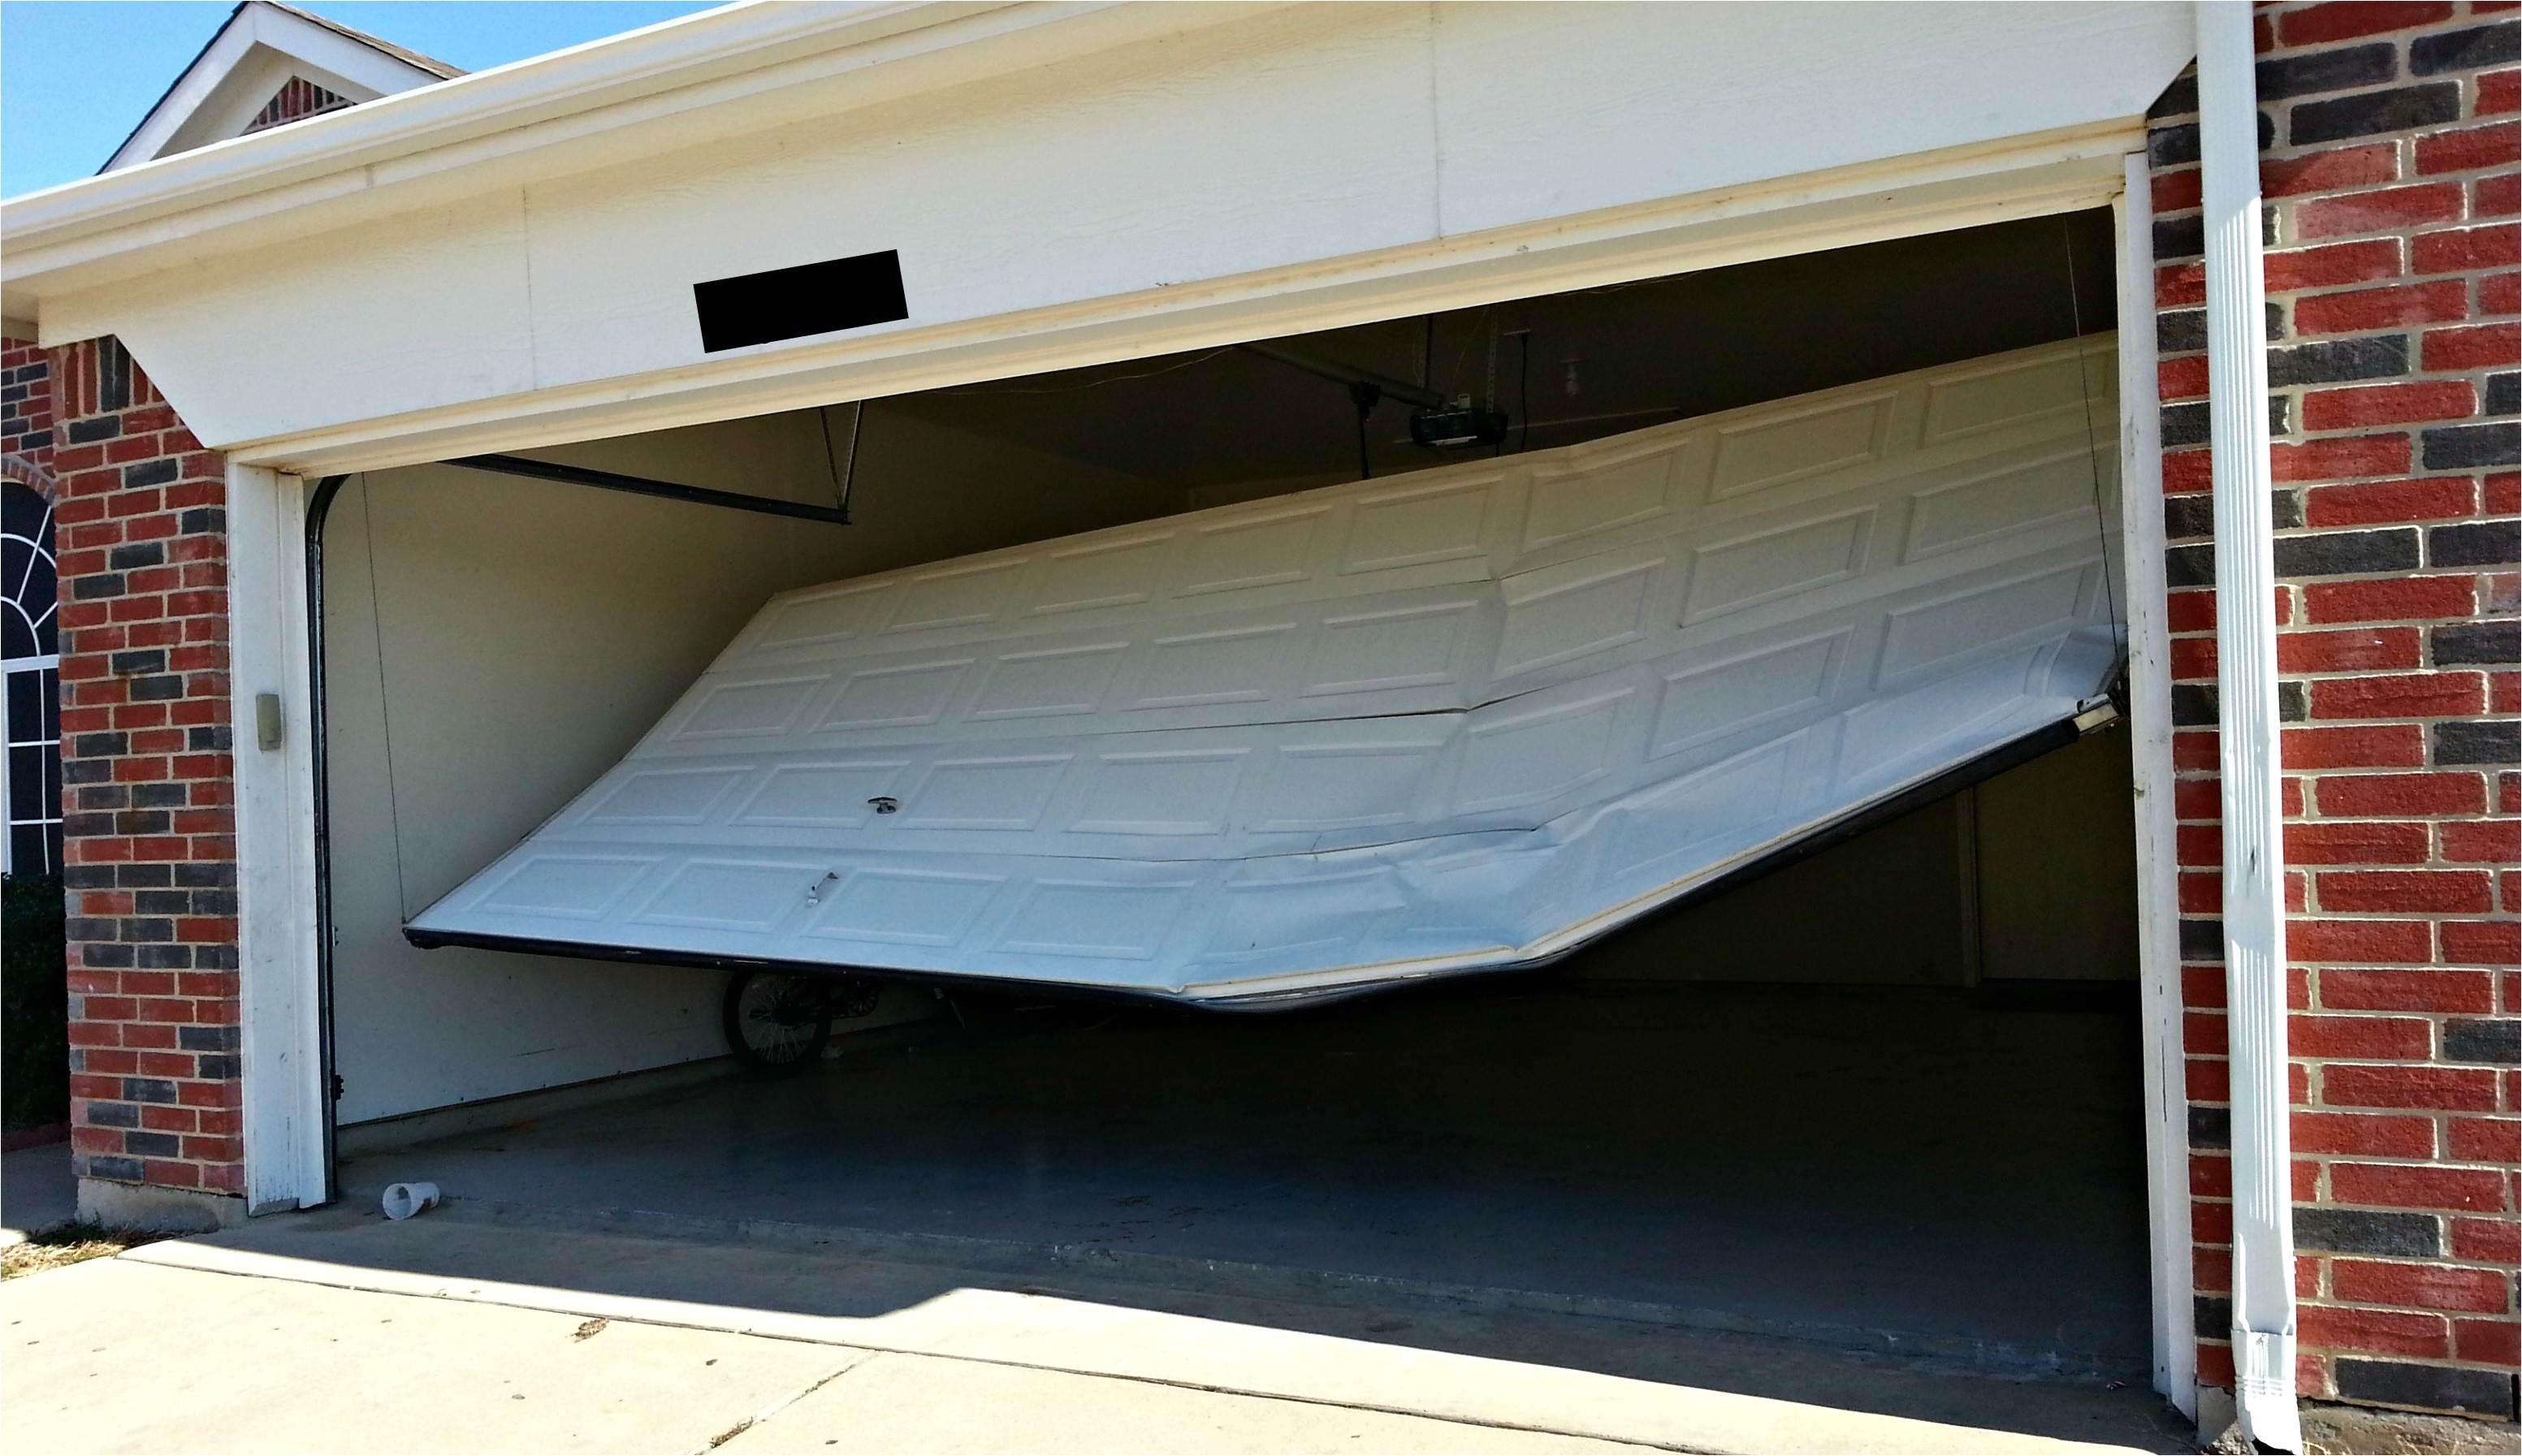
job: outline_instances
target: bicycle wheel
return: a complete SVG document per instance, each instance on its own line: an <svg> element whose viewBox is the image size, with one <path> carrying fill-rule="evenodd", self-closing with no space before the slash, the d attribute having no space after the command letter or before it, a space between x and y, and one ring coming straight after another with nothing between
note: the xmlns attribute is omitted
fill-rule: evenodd
<svg viewBox="0 0 2522 1456"><path fill-rule="evenodd" d="M751 1070L768 1075L794 1074L815 1065L831 1035L833 1014L825 989L810 978L764 972L741 972L730 977L723 1006L723 1027L731 1052Z"/></svg>

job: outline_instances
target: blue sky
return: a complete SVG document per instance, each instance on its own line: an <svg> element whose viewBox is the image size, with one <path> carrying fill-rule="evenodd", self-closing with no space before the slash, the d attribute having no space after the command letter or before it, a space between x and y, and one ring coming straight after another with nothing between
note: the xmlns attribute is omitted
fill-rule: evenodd
<svg viewBox="0 0 2522 1456"><path fill-rule="evenodd" d="M233 10L233 0L0 0L0 196L14 196L94 174ZM619 33L712 6L675 0L297 0L301 8L472 71Z"/></svg>

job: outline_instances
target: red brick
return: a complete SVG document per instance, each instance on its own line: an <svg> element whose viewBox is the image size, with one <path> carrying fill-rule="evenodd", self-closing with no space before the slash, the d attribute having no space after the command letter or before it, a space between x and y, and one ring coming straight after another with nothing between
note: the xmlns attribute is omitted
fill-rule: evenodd
<svg viewBox="0 0 2522 1456"><path fill-rule="evenodd" d="M2202 205L2202 172L2194 167L2174 172L2158 172L2151 177L2152 208L2157 215L2195 209Z"/></svg>
<svg viewBox="0 0 2522 1456"><path fill-rule="evenodd" d="M2496 1169L2426 1166L2413 1164L2338 1162L2330 1165L2331 1198L2343 1204L2483 1212L2504 1211L2508 1206L2508 1173ZM2332 1075L2347 1069L2332 1068Z"/></svg>
<svg viewBox="0 0 2522 1456"><path fill-rule="evenodd" d="M2522 1226L2509 1219L2454 1218L2448 1220L2453 1256L2460 1259L2507 1264L2522 1263Z"/></svg>
<svg viewBox="0 0 2522 1456"><path fill-rule="evenodd" d="M2451 1267L2442 1264L2355 1259L2331 1260L2332 1289L2337 1299L2359 1303L2472 1313L2504 1314L2510 1307L2510 1277L2499 1271Z"/></svg>
<svg viewBox="0 0 2522 1456"><path fill-rule="evenodd" d="M2461 519L2476 513L2478 496L2472 479L2447 477L2367 482L2315 487L2305 492L2306 523L2313 527L2326 527ZM2450 387L2469 398L2470 386L2463 384ZM2336 393L2383 393L2389 390L2355 390ZM2397 387L2430 388L2434 386Z"/></svg>
<svg viewBox="0 0 2522 1456"><path fill-rule="evenodd" d="M2420 274L2440 274L2500 267L2509 268L2522 263L2522 239L2511 226L2498 225L2419 234L2411 242L2413 271Z"/></svg>
<svg viewBox="0 0 2522 1456"><path fill-rule="evenodd" d="M2418 921L2337 920L2292 918L2287 927L2287 946L2290 959L2303 963L2422 964L2433 960L2431 927Z"/></svg>
<svg viewBox="0 0 2522 1456"><path fill-rule="evenodd" d="M2510 167L2522 161L2522 129L2509 124L2495 124L2420 137L2415 144L2416 171L2425 175L2496 167Z"/></svg>
<svg viewBox="0 0 2522 1456"><path fill-rule="evenodd" d="M2423 1060L2432 1053L2432 1022L2415 1018L2311 1016L2296 1015L2287 1020L2288 1052L2293 1056L2318 1059L2386 1060Z"/></svg>
<svg viewBox="0 0 2522 1456"><path fill-rule="evenodd" d="M2401 246L2397 240L2378 240L2266 252L2263 277L2269 292L2280 293L2377 281L2402 276Z"/></svg>
<svg viewBox="0 0 2522 1456"><path fill-rule="evenodd" d="M2359 627L2346 630L2282 632L2277 639L2279 671L2289 673L2326 673L2381 671L2418 667L2421 660L2419 633L2413 627Z"/></svg>
<svg viewBox="0 0 2522 1456"><path fill-rule="evenodd" d="M2403 432L2315 438L2298 443L2280 443L2270 446L2271 477L2278 480L2330 480L2353 477L2405 474L2412 459L2409 437Z"/></svg>
<svg viewBox="0 0 2522 1456"><path fill-rule="evenodd" d="M2522 1118L2452 1117L2447 1119L2447 1156L2452 1160L2511 1164L2522 1160Z"/></svg>
<svg viewBox="0 0 2522 1456"><path fill-rule="evenodd" d="M2466 382L2425 381L2416 383L2309 391L2303 398L2303 426L2310 431L2353 430L2377 425L2464 419L2477 411L2477 397L2474 388Z"/></svg>
<svg viewBox="0 0 2522 1456"><path fill-rule="evenodd" d="M2300 770L2365 767L2421 767L2424 762L2423 731L2412 723L2355 727L2284 728L2280 731L2283 767Z"/></svg>
<svg viewBox="0 0 2522 1456"><path fill-rule="evenodd" d="M241 1106L241 1087L236 1081L185 1081L178 1084L178 1100L188 1106L217 1108L232 1108Z"/></svg>
<svg viewBox="0 0 2522 1456"><path fill-rule="evenodd" d="M2156 300L2158 308L2173 308L2203 303L2205 295L2203 263L2189 262L2159 267L2156 274Z"/></svg>
<svg viewBox="0 0 2522 1456"><path fill-rule="evenodd" d="M145 1130L184 1133L196 1130L198 1115L192 1110L178 1106L143 1105L141 1109L141 1124Z"/></svg>
<svg viewBox="0 0 2522 1456"><path fill-rule="evenodd" d="M2429 837L2427 825L2407 822L2353 821L2349 822L2300 822L2284 825L2284 851L2287 863L2307 865L2421 863L2428 858ZM2323 730L2333 732L2362 732L2367 730Z"/></svg>
<svg viewBox="0 0 2522 1456"><path fill-rule="evenodd" d="M2427 1117L2298 1111L2291 1113L2292 1143L2296 1152L2307 1154L2349 1154L2376 1157L2426 1159L2434 1155L2434 1119Z"/></svg>
<svg viewBox="0 0 2522 1456"><path fill-rule="evenodd" d="M165 1160L151 1159L143 1161L144 1179L151 1184L174 1187L199 1187L201 1180L202 1170L199 1164Z"/></svg>
<svg viewBox="0 0 2522 1456"><path fill-rule="evenodd" d="M2510 966L2522 960L2522 921L2508 920L2450 921L2441 926L2442 953L2445 960L2453 964Z"/></svg>
<svg viewBox="0 0 2522 1456"><path fill-rule="evenodd" d="M2319 900L2324 912L2405 914L2477 914L2494 910L2493 882L2483 871L2325 871L2317 876Z"/></svg>
<svg viewBox="0 0 2522 1456"><path fill-rule="evenodd" d="M2485 782L2482 774L2443 772L2423 774L2326 775L2318 780L2314 796L2323 816L2402 818L2447 814L2477 814L2485 811Z"/></svg>
<svg viewBox="0 0 2522 1456"><path fill-rule="evenodd" d="M2318 976L2320 1003L2329 1010L2396 1011L2457 1014L2486 1014L2495 1011L2494 985L2487 975L2471 971L2433 969L2423 971L2339 968L2322 970Z"/></svg>
<svg viewBox="0 0 2522 1456"><path fill-rule="evenodd" d="M2461 1360L2493 1364L2508 1369L2522 1362L2522 1340L2517 1340L2517 1334L2522 1334L2522 1324L2510 1319L2455 1319L2453 1323L2455 1356Z"/></svg>
<svg viewBox="0 0 2522 1456"><path fill-rule="evenodd" d="M2162 458L2164 491L2168 495L2201 494L2212 489L2212 453L2206 449L2167 451Z"/></svg>
<svg viewBox="0 0 2522 1456"><path fill-rule="evenodd" d="M2422 367L2429 371L2453 372L2522 363L2522 330L2510 324L2494 324L2464 328L2430 330L2424 335L2421 346Z"/></svg>
<svg viewBox="0 0 2522 1456"><path fill-rule="evenodd" d="M2166 401L2206 398L2209 384L2208 359L2204 354L2169 358L2158 363L2158 393Z"/></svg>
<svg viewBox="0 0 2522 1456"><path fill-rule="evenodd" d="M2287 47L2306 46L2385 33L2433 23L2452 18L2454 8L2446 0L2335 0L2280 14L2274 18L2276 35Z"/></svg>
<svg viewBox="0 0 2522 1456"><path fill-rule="evenodd" d="M2457 182L2439 182L2319 199L2300 204L2296 209L2298 236L2310 240L2405 230L2424 224L2461 220L2465 200L2462 187ZM2420 271L2433 272L2450 270L2423 265L2426 239L2445 235L2433 234L2419 239Z"/></svg>
<svg viewBox="0 0 2522 1456"><path fill-rule="evenodd" d="M2452 862L2498 864L2522 863L2522 820L2448 822L2438 826L2443 858Z"/></svg>
<svg viewBox="0 0 2522 1456"><path fill-rule="evenodd" d="M2323 1069L2323 1101L2330 1106L2407 1110L2434 1109L2455 1112L2497 1112L2498 1085L2493 1071L2461 1068L2336 1065Z"/></svg>
<svg viewBox="0 0 2522 1456"><path fill-rule="evenodd" d="M2500 171L2474 179L2470 184L2472 217L2478 219L2513 216L2522 210L2522 175L2509 171Z"/></svg>
<svg viewBox="0 0 2522 1456"><path fill-rule="evenodd" d="M2475 576L2416 576L2384 580L2308 584L2303 588L2309 620L2321 623L2471 617L2477 608Z"/></svg>
<svg viewBox="0 0 2522 1456"><path fill-rule="evenodd" d="M2276 198L2372 185L2399 180L2396 147L2388 142L2347 147L2286 159L2264 159L2260 164L2264 197ZM2199 206L2199 173L2183 173L2188 179L2189 207ZM2157 210L2170 210L2159 200L2167 177L2156 177Z"/></svg>
<svg viewBox="0 0 2522 1456"><path fill-rule="evenodd" d="M2306 1304L2298 1308L2299 1338L2304 1345L2352 1352L2441 1358L2450 1353L2449 1323L2442 1316Z"/></svg>
<svg viewBox="0 0 2522 1456"><path fill-rule="evenodd" d="M2476 114L2480 115L2510 114L2522 109L2522 71L2509 69L2480 74L2476 81L2477 91Z"/></svg>

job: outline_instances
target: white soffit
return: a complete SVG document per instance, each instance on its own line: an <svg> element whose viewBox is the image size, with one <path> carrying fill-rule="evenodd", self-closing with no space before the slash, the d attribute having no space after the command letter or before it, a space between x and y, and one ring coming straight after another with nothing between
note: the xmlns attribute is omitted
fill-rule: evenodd
<svg viewBox="0 0 2522 1456"><path fill-rule="evenodd" d="M1209 1001L1296 996L1549 959L1811 833L2091 708L2120 656L2106 579L2117 413L2110 341L2043 345L1542 452L1244 503L777 596L625 760L534 835L411 922L415 940L1024 979Z"/></svg>
<svg viewBox="0 0 2522 1456"><path fill-rule="evenodd" d="M358 104L461 75L459 69L264 0L246 0L104 166L108 172L241 136L276 91L293 77L311 82Z"/></svg>
<svg viewBox="0 0 2522 1456"><path fill-rule="evenodd" d="M2167 4L1854 5L742 8L457 81L231 145L230 172L269 148L286 185L254 193L243 174L194 177L173 158L166 187L212 197L188 212L136 193L88 217L65 190L11 207L12 309L37 308L47 340L120 335L206 440L251 461L314 472L619 433L1278 335L2094 205L2120 187L2119 156L2142 144L2142 112L2190 56L2188 10ZM690 291L694 282L890 249L900 250L911 313L906 322L714 354L701 351ZM516 119L504 130L465 133L462 107L479 94ZM399 157L379 127L407 114L415 138L461 137ZM324 173L319 144L355 136L357 172ZM708 75L680 91L664 88L678 40ZM537 102L531 85L547 72L581 107ZM618 54L647 68L607 82L601 70Z"/></svg>

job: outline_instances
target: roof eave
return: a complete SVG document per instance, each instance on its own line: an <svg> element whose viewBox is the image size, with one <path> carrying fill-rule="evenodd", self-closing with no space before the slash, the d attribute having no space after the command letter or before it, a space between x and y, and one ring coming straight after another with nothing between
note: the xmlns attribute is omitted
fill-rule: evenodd
<svg viewBox="0 0 2522 1456"><path fill-rule="evenodd" d="M337 113L47 189L0 203L0 248L6 249L10 314L24 316L23 293L49 273L153 248L454 167L465 167L729 100L856 71L863 80L888 62L947 52L1097 15L1139 14L1127 30L1183 29L1251 12L1253 5L1123 7L1106 0L875 0L829 6L747 1L384 98ZM932 85L971 79L970 71L947 66L930 76ZM1154 11L1170 13L1167 26L1150 25Z"/></svg>

